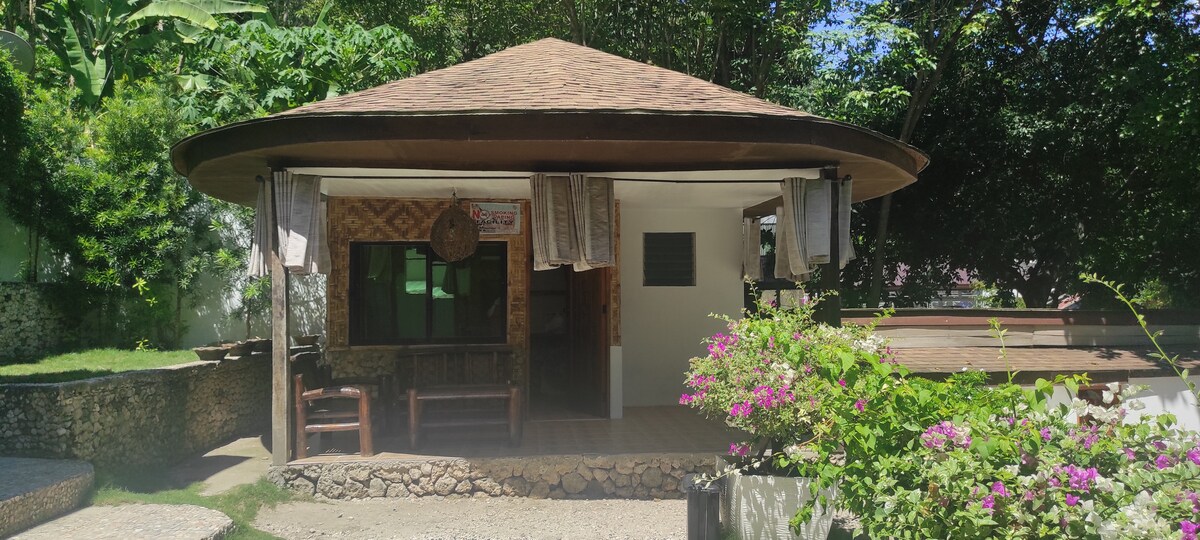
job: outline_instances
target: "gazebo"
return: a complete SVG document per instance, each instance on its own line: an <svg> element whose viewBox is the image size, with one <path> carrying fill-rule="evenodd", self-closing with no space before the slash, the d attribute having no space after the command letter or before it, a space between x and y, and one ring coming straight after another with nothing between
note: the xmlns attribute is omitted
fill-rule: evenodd
<svg viewBox="0 0 1200 540"><path fill-rule="evenodd" d="M757 217L779 213L793 240L778 273L799 277L817 263L845 262L844 230L848 231L848 204L884 195L912 183L928 160L919 150L875 132L768 102L679 73L555 39L543 39L465 63L261 118L205 131L180 142L171 150L175 168L203 193L263 211L261 253L273 285L273 459L280 466L292 456L287 283L289 272L326 273L327 313L324 360L336 374L351 376L392 375L408 387L423 377L471 377L500 368L470 359L472 354L505 358L499 377L521 388L523 415L571 413L617 419L628 406L667 404L678 398L687 358L701 352L699 341L719 328L708 313L738 313L742 304L744 275L758 272ZM442 255L433 227L453 207L474 219L479 234L470 256L459 261ZM836 288L836 266L831 269L825 287Z"/></svg>

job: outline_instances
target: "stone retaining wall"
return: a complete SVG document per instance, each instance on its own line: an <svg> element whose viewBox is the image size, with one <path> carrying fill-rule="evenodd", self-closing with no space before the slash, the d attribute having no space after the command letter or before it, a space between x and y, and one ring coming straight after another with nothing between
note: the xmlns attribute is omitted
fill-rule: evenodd
<svg viewBox="0 0 1200 540"><path fill-rule="evenodd" d="M0 538L5 538L14 533L72 510L84 503L91 489L94 479L93 467L88 463L77 461L18 458L0 458Z"/></svg>
<svg viewBox="0 0 1200 540"><path fill-rule="evenodd" d="M78 341L77 323L73 325L53 301L54 286L50 284L13 282L0 282L0 358L28 358L61 351Z"/></svg>
<svg viewBox="0 0 1200 540"><path fill-rule="evenodd" d="M270 354L262 354L214 362L197 362L158 369L127 372L85 380L50 384L0 384L0 455L80 459L99 465L133 466L169 464L210 449L235 436L265 433L270 421Z"/></svg>
<svg viewBox="0 0 1200 540"><path fill-rule="evenodd" d="M683 498L679 485L685 473L713 472L714 455L710 454L624 454L608 456L588 455L545 456L509 458L435 458L428 460L370 460L334 463L297 463L269 468L268 478L276 484L302 494L331 499L349 499L395 497L475 497L520 496L557 499L619 498L646 499Z"/></svg>

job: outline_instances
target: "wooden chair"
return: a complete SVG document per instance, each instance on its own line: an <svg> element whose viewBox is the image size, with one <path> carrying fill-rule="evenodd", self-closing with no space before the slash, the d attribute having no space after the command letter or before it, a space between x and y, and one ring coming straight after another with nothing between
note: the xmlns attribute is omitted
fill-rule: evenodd
<svg viewBox="0 0 1200 540"><path fill-rule="evenodd" d="M320 354L315 352L302 352L291 356L293 370L296 416L296 459L304 459L307 455L307 435L311 433L326 433L338 431L359 431L360 456L374 456L372 434L370 390L366 384L349 384L345 381L336 381L330 377L328 366L317 365Z"/></svg>

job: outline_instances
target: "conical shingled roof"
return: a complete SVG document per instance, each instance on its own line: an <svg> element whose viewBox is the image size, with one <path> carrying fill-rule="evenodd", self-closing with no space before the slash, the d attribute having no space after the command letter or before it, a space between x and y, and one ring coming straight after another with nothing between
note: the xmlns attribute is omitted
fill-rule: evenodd
<svg viewBox="0 0 1200 540"><path fill-rule="evenodd" d="M801 117L812 117L808 113L775 104L671 70L649 65L553 38L548 38L507 49L476 60L285 111L274 116L374 113L396 114L531 111L559 112L586 111L654 112L676 114L714 114Z"/></svg>

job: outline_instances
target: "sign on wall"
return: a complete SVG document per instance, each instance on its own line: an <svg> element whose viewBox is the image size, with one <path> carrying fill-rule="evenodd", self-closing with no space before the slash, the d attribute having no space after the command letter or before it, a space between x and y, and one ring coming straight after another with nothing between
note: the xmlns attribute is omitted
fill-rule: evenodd
<svg viewBox="0 0 1200 540"><path fill-rule="evenodd" d="M519 203L473 203L469 204L472 219L479 225L479 234L502 235L520 234L521 212Z"/></svg>

